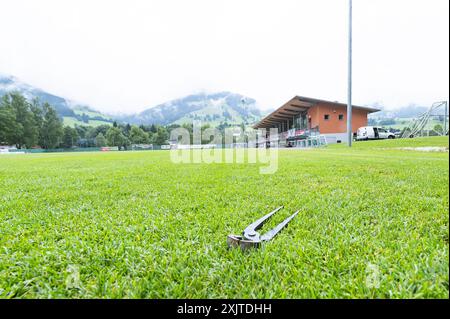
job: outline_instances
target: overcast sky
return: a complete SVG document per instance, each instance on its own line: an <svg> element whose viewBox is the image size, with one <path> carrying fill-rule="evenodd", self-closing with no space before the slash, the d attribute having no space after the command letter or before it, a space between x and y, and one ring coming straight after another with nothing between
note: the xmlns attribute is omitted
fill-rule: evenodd
<svg viewBox="0 0 450 319"><path fill-rule="evenodd" d="M121 1L43 0L0 0L0 72L13 75L28 83L55 94L89 104L99 110L113 112L134 112L195 92L230 91L243 94L256 99L262 108L278 107L295 95L342 101L346 101L347 59L347 0L251 0L125 0ZM362 105L378 102L389 108L394 108L412 103L428 105L435 101L448 100L449 74L449 0L354 0L354 71L353 102Z"/></svg>

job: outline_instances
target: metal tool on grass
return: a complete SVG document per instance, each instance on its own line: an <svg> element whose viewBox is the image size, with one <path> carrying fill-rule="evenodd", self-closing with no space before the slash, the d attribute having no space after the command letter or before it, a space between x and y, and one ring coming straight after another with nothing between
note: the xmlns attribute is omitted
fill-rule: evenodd
<svg viewBox="0 0 450 319"><path fill-rule="evenodd" d="M261 243L268 241L275 237L298 213L300 211L297 211L275 227L263 235L260 235L257 231L277 212L283 208L283 205L273 211L262 217L245 228L242 236L234 235L227 235L227 243L230 248L235 247L239 247L244 250L251 248L256 248L260 247Z"/></svg>

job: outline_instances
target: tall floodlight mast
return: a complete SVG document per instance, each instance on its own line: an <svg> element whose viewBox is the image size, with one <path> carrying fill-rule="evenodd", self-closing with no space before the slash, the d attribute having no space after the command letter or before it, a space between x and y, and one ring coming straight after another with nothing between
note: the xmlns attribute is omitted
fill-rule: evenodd
<svg viewBox="0 0 450 319"><path fill-rule="evenodd" d="M351 147L352 145L353 136L352 129L352 0L349 0L349 14L348 45L348 89L347 96L348 94L347 113L347 124L348 146Z"/></svg>

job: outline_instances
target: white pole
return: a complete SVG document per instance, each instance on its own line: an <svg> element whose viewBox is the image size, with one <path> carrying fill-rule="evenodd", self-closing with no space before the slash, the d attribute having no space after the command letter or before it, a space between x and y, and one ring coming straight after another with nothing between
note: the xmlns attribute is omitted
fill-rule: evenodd
<svg viewBox="0 0 450 319"><path fill-rule="evenodd" d="M353 139L352 126L352 0L349 0L349 18L348 41L348 92L347 115L347 124L348 144L351 148Z"/></svg>

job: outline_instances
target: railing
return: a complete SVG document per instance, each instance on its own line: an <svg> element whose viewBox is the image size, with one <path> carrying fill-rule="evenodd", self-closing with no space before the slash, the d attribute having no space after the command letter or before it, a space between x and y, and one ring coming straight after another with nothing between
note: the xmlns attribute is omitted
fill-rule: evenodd
<svg viewBox="0 0 450 319"><path fill-rule="evenodd" d="M283 147L294 144L296 145L299 143L292 143L297 141L318 138L320 137L319 127L315 127L311 129L298 129L294 128L287 131L281 132L274 136L268 134L266 138L260 137L257 143L259 147L263 146L269 143L272 144L277 144L281 147Z"/></svg>
<svg viewBox="0 0 450 319"><path fill-rule="evenodd" d="M316 136L320 135L319 128L320 127L313 127L315 128L307 129L300 129L294 128L284 132L279 133L280 139L300 139L304 138L305 139L312 136Z"/></svg>
<svg viewBox="0 0 450 319"><path fill-rule="evenodd" d="M326 137L322 135L314 135L316 136L311 136L306 139L294 141L292 145L291 144L292 147L305 148L309 148L320 147L328 145L328 143Z"/></svg>

